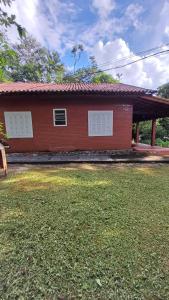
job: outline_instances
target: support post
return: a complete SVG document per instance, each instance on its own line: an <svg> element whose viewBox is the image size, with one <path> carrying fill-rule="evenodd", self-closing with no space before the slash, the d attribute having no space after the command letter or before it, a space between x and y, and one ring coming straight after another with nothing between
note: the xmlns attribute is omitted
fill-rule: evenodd
<svg viewBox="0 0 169 300"><path fill-rule="evenodd" d="M156 138L156 119L154 119L152 120L152 124L151 139L151 146L155 146Z"/></svg>
<svg viewBox="0 0 169 300"><path fill-rule="evenodd" d="M5 150L4 146L0 144L0 169L1 167L4 171L4 174L6 177L7 173L7 162Z"/></svg>
<svg viewBox="0 0 169 300"><path fill-rule="evenodd" d="M139 142L139 122L137 122L136 125L136 144L140 143Z"/></svg>

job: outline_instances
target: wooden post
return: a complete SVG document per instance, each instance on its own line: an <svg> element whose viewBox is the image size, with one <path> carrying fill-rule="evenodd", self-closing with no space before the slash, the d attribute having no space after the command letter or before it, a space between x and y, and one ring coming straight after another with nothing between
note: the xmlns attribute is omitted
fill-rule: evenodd
<svg viewBox="0 0 169 300"><path fill-rule="evenodd" d="M139 122L137 122L136 125L136 142L138 145L139 141Z"/></svg>
<svg viewBox="0 0 169 300"><path fill-rule="evenodd" d="M156 136L156 119L154 119L152 120L152 124L151 139L151 146L155 146Z"/></svg>
<svg viewBox="0 0 169 300"><path fill-rule="evenodd" d="M6 177L7 173L7 162L5 150L4 146L1 144L0 145L0 169L1 167L4 171L4 174Z"/></svg>

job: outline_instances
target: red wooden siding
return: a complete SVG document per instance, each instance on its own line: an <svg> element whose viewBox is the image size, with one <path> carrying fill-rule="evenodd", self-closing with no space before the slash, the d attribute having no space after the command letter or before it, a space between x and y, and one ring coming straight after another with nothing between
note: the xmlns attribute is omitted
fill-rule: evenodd
<svg viewBox="0 0 169 300"><path fill-rule="evenodd" d="M132 132L132 106L125 100L112 100L112 98L103 97L71 96L68 97L52 96L48 95L44 96L40 95L32 96L33 95L25 96L18 95L17 98L13 96L7 96L1 97L0 108L0 120L4 121L4 111L32 111L33 132L34 138L27 138L9 139L10 149L11 152L59 151L82 150L91 150L126 149L131 148ZM88 137L88 110L113 110L113 136L105 137ZM53 110L59 108L67 108L67 127L54 127L53 122Z"/></svg>

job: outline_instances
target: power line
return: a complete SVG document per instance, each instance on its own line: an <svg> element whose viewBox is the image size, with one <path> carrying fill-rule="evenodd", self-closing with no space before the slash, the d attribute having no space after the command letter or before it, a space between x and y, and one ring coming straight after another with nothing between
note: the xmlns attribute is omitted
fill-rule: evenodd
<svg viewBox="0 0 169 300"><path fill-rule="evenodd" d="M123 65L118 66L110 68L109 68L103 71L107 71L113 69L118 69L124 67L125 67L132 64L137 62L148 58L151 57L161 54L169 52L169 49L168 49L166 50L165 50L151 54L144 57L138 59L134 61L127 63Z"/></svg>
<svg viewBox="0 0 169 300"><path fill-rule="evenodd" d="M169 52L169 49L161 51L145 56L140 58L134 61L127 63L123 65L120 65L115 67L111 67L103 70L99 70L94 72L90 72L86 74L83 78L88 77L86 76L93 75L99 73L108 71L122 68L127 66L138 62L146 59L150 57L152 57L160 54L164 54Z"/></svg>
<svg viewBox="0 0 169 300"><path fill-rule="evenodd" d="M111 62L114 63L122 61L133 57L134 58L136 56L147 53L148 52L154 51L160 49L164 47L169 46L169 43L165 44L164 44L160 46L159 46L149 49L142 51L140 51L135 54L128 56L117 59L114 59L110 61L110 60L101 64L97 65L97 67L103 67L101 66L111 65Z"/></svg>

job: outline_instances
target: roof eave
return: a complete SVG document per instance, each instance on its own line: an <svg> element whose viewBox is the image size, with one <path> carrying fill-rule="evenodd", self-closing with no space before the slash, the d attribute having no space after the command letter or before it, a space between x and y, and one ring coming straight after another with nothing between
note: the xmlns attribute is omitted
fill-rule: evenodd
<svg viewBox="0 0 169 300"><path fill-rule="evenodd" d="M154 91L150 90L146 91L146 94L145 91L132 91L134 92L126 91L86 91L88 90L80 91L73 91L75 90L69 91L64 91L48 90L44 91L40 90L32 91L34 90L28 91L30 90L24 91L26 90L22 90L18 91L0 91L0 96L2 95L6 95L31 94L57 94L68 95L72 94L77 95L99 95L122 96L152 96L152 95Z"/></svg>

